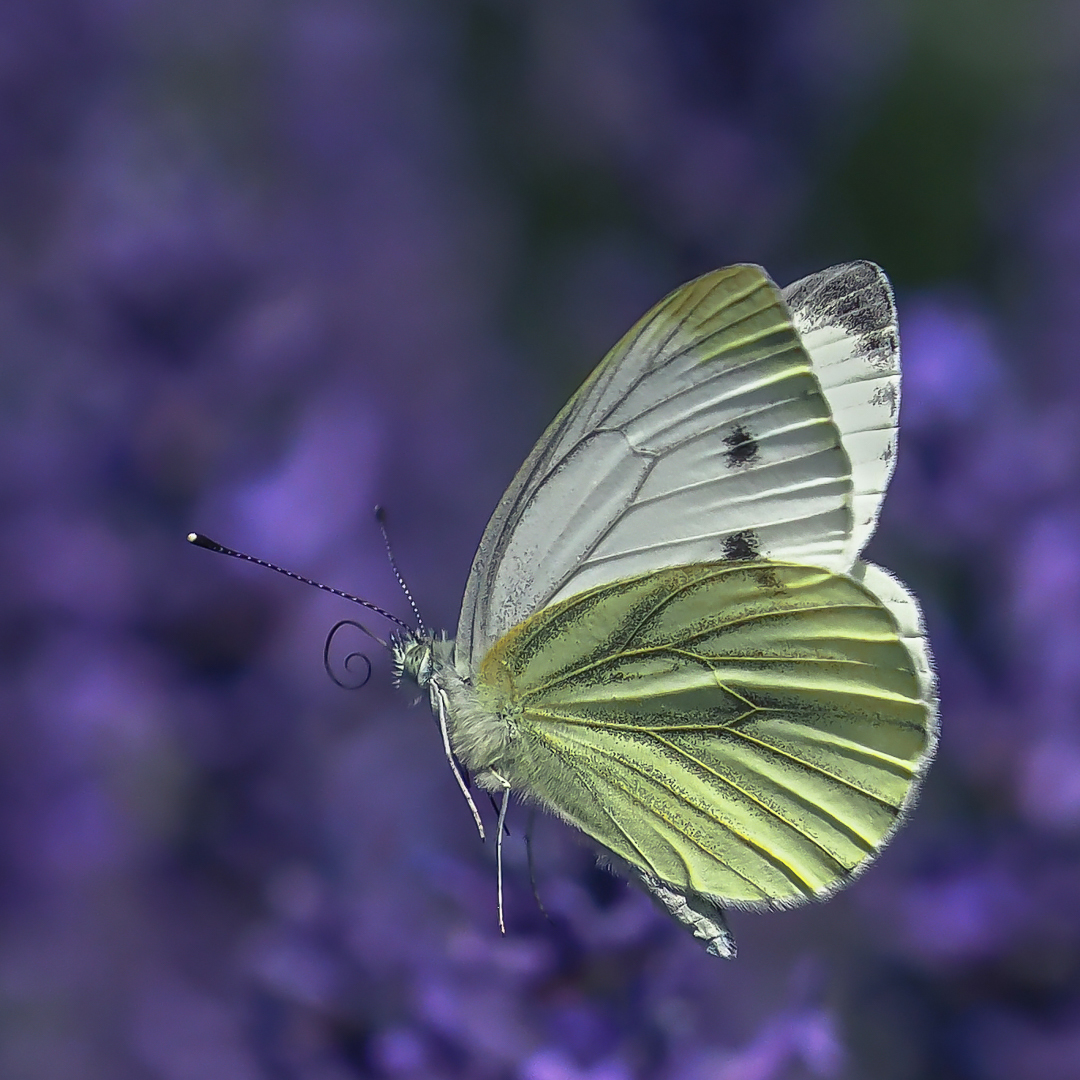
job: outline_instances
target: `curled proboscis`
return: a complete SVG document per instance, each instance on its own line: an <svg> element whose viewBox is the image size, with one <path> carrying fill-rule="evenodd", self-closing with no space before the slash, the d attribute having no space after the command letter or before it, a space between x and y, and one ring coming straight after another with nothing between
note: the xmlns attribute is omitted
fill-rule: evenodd
<svg viewBox="0 0 1080 1080"><path fill-rule="evenodd" d="M372 671L371 659L365 654L359 651L350 653L345 657L342 666L344 672L350 675L355 675L354 661L362 661L365 667L363 677L358 681L344 681L335 674L330 659L330 652L334 638L342 627L347 625L352 626L364 632L369 633L365 627L354 620L344 619L337 622L328 632L324 646L324 667L332 681L341 688L353 690L362 688L369 681Z"/></svg>

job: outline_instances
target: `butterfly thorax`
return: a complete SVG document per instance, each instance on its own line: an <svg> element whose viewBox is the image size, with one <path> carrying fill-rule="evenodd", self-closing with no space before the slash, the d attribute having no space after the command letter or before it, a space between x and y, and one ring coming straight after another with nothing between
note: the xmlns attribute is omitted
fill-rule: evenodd
<svg viewBox="0 0 1080 1080"><path fill-rule="evenodd" d="M446 715L447 732L454 752L483 787L492 770L497 771L506 765L505 758L512 731L513 700L506 687L492 688L483 683L477 685L458 671L454 662L454 641L429 635L410 634L394 638L390 643L395 674L399 681L414 683L429 694L432 709L438 718L441 703ZM492 780L492 787L502 786Z"/></svg>

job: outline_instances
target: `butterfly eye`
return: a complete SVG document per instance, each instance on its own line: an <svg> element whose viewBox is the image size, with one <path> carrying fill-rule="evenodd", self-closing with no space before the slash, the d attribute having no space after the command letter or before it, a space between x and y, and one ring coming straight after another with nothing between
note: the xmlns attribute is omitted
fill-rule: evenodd
<svg viewBox="0 0 1080 1080"><path fill-rule="evenodd" d="M432 643L428 640L410 635L392 638L391 645L392 661L395 678L399 681L405 680L416 684L423 689L430 684L434 668Z"/></svg>

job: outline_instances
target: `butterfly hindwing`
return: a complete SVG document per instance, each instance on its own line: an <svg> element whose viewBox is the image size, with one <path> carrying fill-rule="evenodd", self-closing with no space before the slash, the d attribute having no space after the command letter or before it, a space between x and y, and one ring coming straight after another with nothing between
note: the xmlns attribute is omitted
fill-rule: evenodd
<svg viewBox="0 0 1080 1080"><path fill-rule="evenodd" d="M935 676L923 617L917 600L897 578L881 567L859 561L850 576L869 591L887 609L897 629L899 638L907 650L918 682L920 700L926 708L926 746L920 760L919 772L910 787L900 816L910 808L917 795L922 772L928 767L936 749L938 734L938 704ZM669 884L660 883L646 875L639 874L642 884L669 913L705 943L707 950L715 955L730 957L735 956L735 943L721 911L708 897L697 894L692 890L680 890Z"/></svg>
<svg viewBox="0 0 1080 1080"><path fill-rule="evenodd" d="M920 696L936 716L937 704L936 680L924 620L918 601L902 582L886 570L874 564L859 561L851 572L852 578L869 590L887 609L897 625L902 642L908 650L919 681Z"/></svg>
<svg viewBox="0 0 1080 1080"><path fill-rule="evenodd" d="M745 906L782 905L829 893L872 857L895 826L932 745L930 711L921 697L919 678L893 618L875 596L849 578L818 568L760 562L689 565L599 587L543 609L500 639L484 659L475 680L494 708L514 717L513 751L496 766L513 787L551 808L677 898Z"/></svg>

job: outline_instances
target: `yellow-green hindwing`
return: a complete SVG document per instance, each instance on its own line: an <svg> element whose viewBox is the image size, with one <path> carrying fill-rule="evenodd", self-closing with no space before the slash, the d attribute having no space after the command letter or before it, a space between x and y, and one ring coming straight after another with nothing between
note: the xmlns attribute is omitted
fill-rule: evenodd
<svg viewBox="0 0 1080 1080"><path fill-rule="evenodd" d="M466 761L476 771L494 770L516 790L539 800L648 877L734 905L781 905L828 893L877 852L898 821L933 747L932 710L921 698L918 674L890 613L867 589L846 576L802 565L756 561L707 563L671 568L600 586L538 611L497 640L474 673L477 702L508 725L507 742L495 761Z"/></svg>

